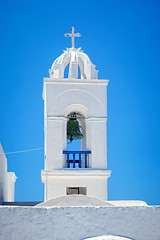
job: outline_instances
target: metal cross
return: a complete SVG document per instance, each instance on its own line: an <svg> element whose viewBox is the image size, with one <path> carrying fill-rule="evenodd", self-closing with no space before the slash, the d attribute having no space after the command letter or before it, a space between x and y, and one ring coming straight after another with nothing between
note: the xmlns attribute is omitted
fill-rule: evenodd
<svg viewBox="0 0 160 240"><path fill-rule="evenodd" d="M73 32L64 34L65 36L66 37L71 37L72 39L72 48L76 47L75 46L74 39L74 37L81 37L81 34L79 33L74 33L75 30L73 26L71 29L71 30Z"/></svg>

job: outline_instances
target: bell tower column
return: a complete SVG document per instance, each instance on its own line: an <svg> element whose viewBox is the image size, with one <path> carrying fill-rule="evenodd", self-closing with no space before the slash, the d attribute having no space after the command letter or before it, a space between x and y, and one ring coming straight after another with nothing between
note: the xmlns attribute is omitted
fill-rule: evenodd
<svg viewBox="0 0 160 240"><path fill-rule="evenodd" d="M90 118L85 121L87 121L88 137L88 145L89 149L92 149L92 153L90 159L90 167L94 169L107 169L107 146L106 129L106 125L107 119L105 118Z"/></svg>
<svg viewBox="0 0 160 240"><path fill-rule="evenodd" d="M107 169L107 136L106 132L107 114L107 90L108 80L102 80L98 79L98 72L87 55L80 48L76 49L74 46L74 37L81 35L74 32L74 28L72 28L72 33L65 36L72 37L72 48L67 48L62 55L55 60L50 70L50 78L44 78L43 94L44 104L45 140L45 168L41 173L42 181L45 186L45 200L51 199L65 195L72 194L82 194L98 198L102 200L107 200L107 179L111 176L111 171ZM67 150L67 138L74 141L78 138L81 139L81 150L77 152L74 148L70 151ZM67 64L70 64L68 77L64 79L64 71ZM74 128L69 131L69 125L74 122ZM81 78L78 78L78 68L81 72Z"/></svg>
<svg viewBox="0 0 160 240"><path fill-rule="evenodd" d="M54 117L46 117L46 123L47 125L45 131L45 151L46 155L45 156L45 169L51 170L58 169L65 167L65 157L63 153L63 150L66 149L66 141L63 140L66 139L66 122L67 122L66 118L60 117L62 118ZM54 158L54 162L53 160Z"/></svg>

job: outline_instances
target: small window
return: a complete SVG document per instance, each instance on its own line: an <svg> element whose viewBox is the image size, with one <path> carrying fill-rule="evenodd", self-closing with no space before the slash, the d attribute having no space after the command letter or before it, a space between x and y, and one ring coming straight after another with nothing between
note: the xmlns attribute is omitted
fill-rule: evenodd
<svg viewBox="0 0 160 240"><path fill-rule="evenodd" d="M66 195L77 194L87 195L86 194L86 187L67 187L66 190Z"/></svg>

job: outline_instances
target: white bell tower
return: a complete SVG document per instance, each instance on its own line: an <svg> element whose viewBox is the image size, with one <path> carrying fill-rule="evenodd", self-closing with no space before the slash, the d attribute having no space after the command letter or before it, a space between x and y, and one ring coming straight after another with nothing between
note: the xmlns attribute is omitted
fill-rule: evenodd
<svg viewBox="0 0 160 240"><path fill-rule="evenodd" d="M76 49L74 46L74 37L82 36L79 33L75 34L72 26L72 34L64 34L67 36L72 37L72 47L64 51L64 53L57 58L49 71L50 75L50 78L44 78L43 96L44 102L44 120L45 142L45 170L41 171L42 181L45 186L45 201L51 199L69 194L82 194L94 197L103 200L107 200L107 180L111 173L111 171L107 169L107 134L106 130L107 116L107 90L108 80L98 80L98 72L87 55L80 48ZM80 124L84 137L81 144L81 151L67 151L67 122L74 113L77 119ZM64 78L64 70L69 63L69 71L68 78ZM81 79L78 78L78 71L80 70Z"/></svg>

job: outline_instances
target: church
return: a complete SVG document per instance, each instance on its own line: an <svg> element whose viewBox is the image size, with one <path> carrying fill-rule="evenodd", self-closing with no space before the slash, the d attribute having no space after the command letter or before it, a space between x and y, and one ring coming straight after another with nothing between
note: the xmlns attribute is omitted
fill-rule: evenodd
<svg viewBox="0 0 160 240"><path fill-rule="evenodd" d="M44 185L44 202L37 204L18 204L14 203L14 190L16 178L15 173L7 172L7 161L2 147L0 144L0 164L1 168L0 177L0 239L15 239L21 240L25 239L66 240L83 240L87 239L98 240L147 240L160 239L160 206L148 206L144 201L108 201L107 179L111 176L111 171L107 167L107 86L110 80L98 79L98 71L86 53L80 48L75 48L74 38L82 35L76 32L73 26L71 32L64 35L71 38L72 46L64 51L53 63L49 71L50 77L44 78L43 89L44 110L45 162L45 166L41 173L41 178Z"/></svg>

